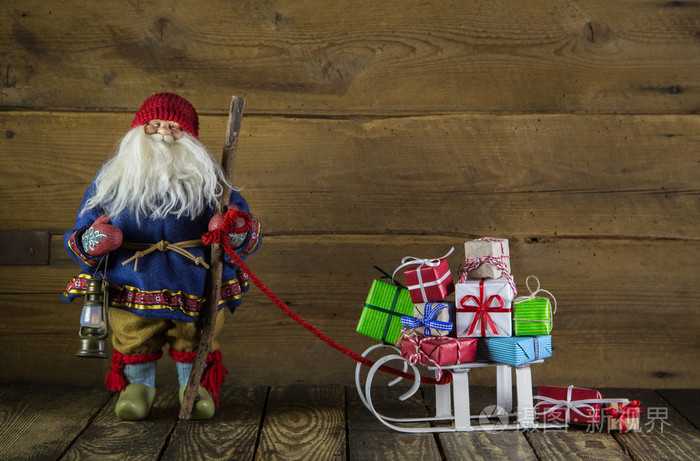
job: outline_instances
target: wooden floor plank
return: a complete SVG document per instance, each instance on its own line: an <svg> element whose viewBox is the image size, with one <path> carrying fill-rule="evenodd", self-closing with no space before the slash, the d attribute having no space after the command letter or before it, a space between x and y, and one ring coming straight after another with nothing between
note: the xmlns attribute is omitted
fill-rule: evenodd
<svg viewBox="0 0 700 461"><path fill-rule="evenodd" d="M92 423L65 454L61 461L70 460L157 460L176 423L179 406L177 399L177 387L169 386L164 388L158 387L156 398L151 412L145 421L123 421L117 418L114 409L118 396L116 393Z"/></svg>
<svg viewBox="0 0 700 461"><path fill-rule="evenodd" d="M220 411L211 422L177 422L178 405L175 386L160 387L151 415L143 422L118 421L113 411L117 396L102 389L63 386L3 384L0 388L0 460L181 459L342 459L381 460L545 459L565 460L576 459L632 459L636 461L695 460L700 457L700 431L675 408L694 410L698 390L600 389L604 397L622 397L639 400L644 408L640 431L626 434L590 431L584 426L571 426L568 430L520 432L516 431L439 434L436 445L433 435L399 433L381 424L362 404L354 387L324 386L296 386L273 388L265 406L266 387L223 387ZM424 394L399 403L394 397L406 389L389 390L381 386L373 390L373 399L379 411L399 417L423 416L433 404L432 389L423 387ZM495 400L493 387L471 387L472 414ZM261 416L267 408L258 451L254 452ZM348 431L346 452L346 417Z"/></svg>
<svg viewBox="0 0 700 461"><path fill-rule="evenodd" d="M103 389L60 386L17 385L0 385L0 460L55 460L67 449L69 445L85 428L93 417L105 404L111 394Z"/></svg>
<svg viewBox="0 0 700 461"><path fill-rule="evenodd" d="M700 429L700 389L662 389L656 391L691 423L698 429Z"/></svg>
<svg viewBox="0 0 700 461"><path fill-rule="evenodd" d="M684 460L693 461L700 459L700 432L667 401L652 390L625 389L606 389L601 391L605 397L625 397L631 400L639 400L643 409L640 422L640 431L623 434L614 431L613 435L618 442L631 456L636 461Z"/></svg>
<svg viewBox="0 0 700 461"><path fill-rule="evenodd" d="M286 387L274 387L270 393L260 443L255 459L260 460L337 460L346 459L344 395L343 388L339 386L305 386L294 385Z"/></svg>
<svg viewBox="0 0 700 461"><path fill-rule="evenodd" d="M587 432L585 426L571 427L566 430L534 431L525 433L539 460L559 460L566 461L578 459L593 460L630 460L611 435L594 432Z"/></svg>
<svg viewBox="0 0 700 461"><path fill-rule="evenodd" d="M355 387L346 387L347 408L349 460L390 460L394 461L405 460L438 460L442 459L433 434L402 433L394 430L384 425L365 407L360 398ZM397 397L408 388L404 385L399 385L400 390L387 388L384 381L380 378L378 384L372 386L372 402L375 408L379 413L390 417L409 418L414 418L427 416L426 408L420 392L403 402L399 401Z"/></svg>
<svg viewBox="0 0 700 461"><path fill-rule="evenodd" d="M210 421L180 421L173 432L170 443L163 455L162 460L214 460L221 459L252 460L255 452L255 447L264 410L268 389L264 387L242 387L224 386L219 397L220 405L214 418Z"/></svg>
<svg viewBox="0 0 700 461"><path fill-rule="evenodd" d="M479 460L507 459L530 460L537 459L525 436L519 431L476 431L468 433L464 432L446 433L440 433L439 438L442 449L448 460L458 460L462 459ZM490 405L495 405L496 401L495 387L470 386L470 405L472 414L479 414ZM480 424L481 420L473 420L471 424L476 425ZM426 393L434 394L433 389L426 389Z"/></svg>

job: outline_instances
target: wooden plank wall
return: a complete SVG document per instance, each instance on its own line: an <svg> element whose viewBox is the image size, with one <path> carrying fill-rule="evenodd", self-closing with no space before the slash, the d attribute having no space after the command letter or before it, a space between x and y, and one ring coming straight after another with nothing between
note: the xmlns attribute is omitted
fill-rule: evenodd
<svg viewBox="0 0 700 461"><path fill-rule="evenodd" d="M61 234L71 227L82 192L125 131L141 101L156 91L175 91L190 100L201 114L201 140L215 152L221 151L230 95L247 99L234 177L264 227L263 248L248 261L262 280L304 318L358 353L374 342L354 331L376 264L391 271L404 256L438 257L455 245L450 264L457 269L465 241L485 236L509 238L515 280L523 293L526 275L535 274L559 301L554 330L554 357L534 370L534 384L664 388L698 386L700 351L697 310L700 238L700 117L700 2L582 0L554 2L545 0L428 2L407 0L291 1L118 2L29 0L4 4L0 11L0 228L6 240L0 272L0 380L100 384L110 363L75 358L80 304L59 303L58 295L77 270L62 248ZM352 384L354 364L289 320L254 287L221 338L230 381L237 385ZM9 230L45 238L41 252ZM174 369L166 358L158 378L172 383ZM492 384L493 375L473 373L474 383Z"/></svg>

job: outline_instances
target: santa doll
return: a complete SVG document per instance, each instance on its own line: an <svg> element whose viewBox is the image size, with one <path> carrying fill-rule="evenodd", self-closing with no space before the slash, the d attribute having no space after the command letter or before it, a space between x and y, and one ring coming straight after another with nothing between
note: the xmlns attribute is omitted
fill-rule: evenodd
<svg viewBox="0 0 700 461"><path fill-rule="evenodd" d="M109 389L121 391L115 410L118 417L125 420L139 420L147 418L154 400L156 361L162 357L164 346L175 361L180 388L180 401L189 378L202 330L200 314L204 307L208 282L209 248L202 245L201 236L220 225L222 220L218 206L222 191L221 183L226 181L220 166L198 139L198 116L193 106L179 95L160 92L148 98L135 115L130 131L122 138L115 154L101 169L87 190L79 208L75 225L63 238L67 252L81 267L82 271L67 287L61 299L69 301L84 294L89 280L97 270L103 271L108 282L109 316L114 350L111 369L106 382ZM192 412L192 419L207 419L212 417L218 404L218 392L225 373L216 336L222 328L224 307L232 311L241 304L241 294L249 289L247 277L225 257L214 339L197 400ZM248 214L250 226L246 232L229 234L236 254L243 258L257 249L260 243L260 224ZM228 207L240 210L242 217L249 212L248 204L234 187ZM243 230L244 219L240 217L237 226Z"/></svg>

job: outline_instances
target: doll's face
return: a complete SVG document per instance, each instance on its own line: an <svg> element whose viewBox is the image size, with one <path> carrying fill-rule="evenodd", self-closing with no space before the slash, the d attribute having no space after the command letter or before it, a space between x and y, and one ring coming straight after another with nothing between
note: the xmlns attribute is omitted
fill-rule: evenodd
<svg viewBox="0 0 700 461"><path fill-rule="evenodd" d="M158 133L164 136L171 135L175 139L180 139L183 135L181 127L176 123L171 121L157 120L152 120L147 123L144 129L147 134L153 134Z"/></svg>

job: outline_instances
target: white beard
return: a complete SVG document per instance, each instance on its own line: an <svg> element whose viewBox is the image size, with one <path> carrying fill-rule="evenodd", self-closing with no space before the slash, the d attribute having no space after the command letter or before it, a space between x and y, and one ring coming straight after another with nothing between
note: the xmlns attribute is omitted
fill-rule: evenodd
<svg viewBox="0 0 700 461"><path fill-rule="evenodd" d="M157 134L151 135L145 133L142 125L131 130L122 138L115 156L106 163L97 175L95 193L86 203L81 214L90 209L102 206L110 217L115 217L125 211L135 214L138 223L142 217L160 219L169 214L194 218L208 208L217 209L222 190L220 183L225 181L222 170L199 140L186 133L178 140Z"/></svg>

